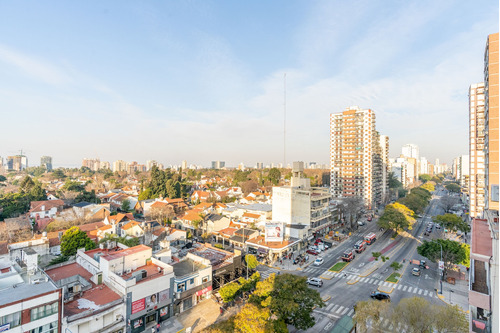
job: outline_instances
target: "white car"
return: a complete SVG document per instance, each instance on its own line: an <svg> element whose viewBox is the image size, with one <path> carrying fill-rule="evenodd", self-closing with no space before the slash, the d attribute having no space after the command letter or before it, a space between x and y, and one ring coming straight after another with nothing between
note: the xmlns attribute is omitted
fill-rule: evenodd
<svg viewBox="0 0 500 333"><path fill-rule="evenodd" d="M314 262L314 265L319 266L324 263L324 259L322 257L318 257Z"/></svg>

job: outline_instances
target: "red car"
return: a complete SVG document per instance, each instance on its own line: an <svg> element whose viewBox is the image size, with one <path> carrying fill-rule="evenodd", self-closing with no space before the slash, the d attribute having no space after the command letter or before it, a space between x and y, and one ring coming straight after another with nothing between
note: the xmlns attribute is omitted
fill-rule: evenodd
<svg viewBox="0 0 500 333"><path fill-rule="evenodd" d="M306 253L314 255L318 255L320 253L314 250L307 250Z"/></svg>

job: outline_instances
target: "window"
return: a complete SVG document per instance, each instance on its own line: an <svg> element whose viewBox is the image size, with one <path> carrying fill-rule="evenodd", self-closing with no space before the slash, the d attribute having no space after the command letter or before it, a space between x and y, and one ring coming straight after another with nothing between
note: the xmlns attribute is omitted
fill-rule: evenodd
<svg viewBox="0 0 500 333"><path fill-rule="evenodd" d="M32 308L30 312L31 314L31 321L32 321L45 317L49 316L58 312L58 302L54 302L54 303L41 306L40 307Z"/></svg>
<svg viewBox="0 0 500 333"><path fill-rule="evenodd" d="M191 279L190 280L190 284L194 284L194 278L193 278Z"/></svg>
<svg viewBox="0 0 500 333"><path fill-rule="evenodd" d="M0 316L0 325L10 324L11 329L12 328L17 326L20 325L21 316L21 312L16 312L8 315L2 316Z"/></svg>
<svg viewBox="0 0 500 333"><path fill-rule="evenodd" d="M57 333L58 331L57 326L58 328L58 322L56 321L39 327L30 331L30 333Z"/></svg>

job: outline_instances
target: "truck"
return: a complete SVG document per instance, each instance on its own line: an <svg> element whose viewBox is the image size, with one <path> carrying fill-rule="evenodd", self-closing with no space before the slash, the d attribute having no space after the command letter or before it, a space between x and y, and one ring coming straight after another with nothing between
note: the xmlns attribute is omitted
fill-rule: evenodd
<svg viewBox="0 0 500 333"><path fill-rule="evenodd" d="M352 250L347 250L343 253L342 258L342 260L345 262L351 262L355 257Z"/></svg>
<svg viewBox="0 0 500 333"><path fill-rule="evenodd" d="M376 241L376 235L375 233L371 233L367 235L366 235L364 239L366 243L366 244L371 245Z"/></svg>
<svg viewBox="0 0 500 333"><path fill-rule="evenodd" d="M365 241L361 240L355 243L354 248L357 253L361 253L362 252L366 249L366 245Z"/></svg>

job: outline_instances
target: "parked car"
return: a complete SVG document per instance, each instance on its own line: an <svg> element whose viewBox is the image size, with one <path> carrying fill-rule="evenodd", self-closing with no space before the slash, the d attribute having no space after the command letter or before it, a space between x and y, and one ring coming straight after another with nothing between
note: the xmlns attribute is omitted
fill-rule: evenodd
<svg viewBox="0 0 500 333"><path fill-rule="evenodd" d="M319 266L324 263L324 259L322 257L318 257L314 262L315 267L316 266Z"/></svg>
<svg viewBox="0 0 500 333"><path fill-rule="evenodd" d="M441 228L440 224L436 224L436 228L438 229L442 229Z"/></svg>
<svg viewBox="0 0 500 333"><path fill-rule="evenodd" d="M420 260L419 268L420 267L422 269L426 269L426 261L424 260Z"/></svg>
<svg viewBox="0 0 500 333"><path fill-rule="evenodd" d="M308 278L306 282L308 283L306 284L313 285L318 287L322 287L323 283L323 281L319 278Z"/></svg>
<svg viewBox="0 0 500 333"><path fill-rule="evenodd" d="M380 292L373 291L370 296L372 298L377 300L386 301L390 301L390 296L388 294Z"/></svg>
<svg viewBox="0 0 500 333"><path fill-rule="evenodd" d="M422 271L418 268L416 267L412 269L412 275L416 276L420 276L421 272Z"/></svg>
<svg viewBox="0 0 500 333"><path fill-rule="evenodd" d="M318 251L309 249L309 250L306 251L306 253L314 255L318 255L319 253Z"/></svg>

